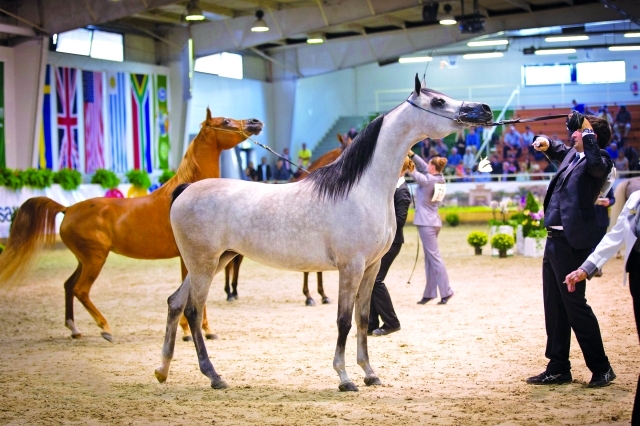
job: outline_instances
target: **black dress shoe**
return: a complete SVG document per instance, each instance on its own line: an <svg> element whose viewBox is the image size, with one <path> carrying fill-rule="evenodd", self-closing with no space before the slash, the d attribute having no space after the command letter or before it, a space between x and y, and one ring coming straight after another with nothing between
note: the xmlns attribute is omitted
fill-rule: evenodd
<svg viewBox="0 0 640 426"><path fill-rule="evenodd" d="M416 303L419 304L423 305L434 299L435 298L424 298L424 297L419 301Z"/></svg>
<svg viewBox="0 0 640 426"><path fill-rule="evenodd" d="M546 371L536 376L530 377L525 381L529 384L542 385L546 385L563 384L572 382L572 376L570 371L558 374L551 374Z"/></svg>
<svg viewBox="0 0 640 426"><path fill-rule="evenodd" d="M454 295L454 293L452 293L452 294L446 297L443 297L439 303L438 301L438 305L443 305L447 304L447 303Z"/></svg>
<svg viewBox="0 0 640 426"><path fill-rule="evenodd" d="M604 373L594 373L591 380L588 385L589 388L601 387L609 385L611 381L613 381L617 376L613 371L611 367Z"/></svg>
<svg viewBox="0 0 640 426"><path fill-rule="evenodd" d="M377 329L372 332L373 336L381 336L390 334L398 331L402 328L400 327L396 327L398 328L381 328Z"/></svg>

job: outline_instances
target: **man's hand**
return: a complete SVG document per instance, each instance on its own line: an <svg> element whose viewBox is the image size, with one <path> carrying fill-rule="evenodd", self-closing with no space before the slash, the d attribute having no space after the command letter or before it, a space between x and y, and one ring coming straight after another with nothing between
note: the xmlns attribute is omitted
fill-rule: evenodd
<svg viewBox="0 0 640 426"><path fill-rule="evenodd" d="M542 137L538 137L533 143L532 145L536 151L540 151L542 152L546 151L549 147L549 140L546 138Z"/></svg>
<svg viewBox="0 0 640 426"><path fill-rule="evenodd" d="M572 272L567 275L564 282L566 283L568 288L568 292L575 292L575 284L586 279L587 278L587 274L583 269L579 268Z"/></svg>
<svg viewBox="0 0 640 426"><path fill-rule="evenodd" d="M567 129L571 132L574 132L579 129L582 129L585 121L587 121L582 114L576 111L574 111L567 116L566 125Z"/></svg>

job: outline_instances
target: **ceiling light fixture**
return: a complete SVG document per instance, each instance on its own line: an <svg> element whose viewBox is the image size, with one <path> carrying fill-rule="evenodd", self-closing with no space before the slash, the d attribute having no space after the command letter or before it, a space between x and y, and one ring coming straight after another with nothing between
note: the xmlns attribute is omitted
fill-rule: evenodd
<svg viewBox="0 0 640 426"><path fill-rule="evenodd" d="M632 32L628 33L625 33L624 36L625 38L640 37L640 32Z"/></svg>
<svg viewBox="0 0 640 426"><path fill-rule="evenodd" d="M563 42L576 41L580 41L589 40L589 37L585 35L581 35L579 36L558 36L546 37L545 40L547 42Z"/></svg>
<svg viewBox="0 0 640 426"><path fill-rule="evenodd" d="M485 53L479 53L467 54L463 55L464 60L465 59L474 59L495 58L502 57L505 55L501 52L489 52Z"/></svg>
<svg viewBox="0 0 640 426"><path fill-rule="evenodd" d="M576 49L568 48L566 49L546 49L536 50L533 54L540 55L546 55L563 54L567 54L576 53Z"/></svg>
<svg viewBox="0 0 640 426"><path fill-rule="evenodd" d="M631 51L640 50L640 45L620 45L618 46L611 46L607 49L610 51Z"/></svg>
<svg viewBox="0 0 640 426"><path fill-rule="evenodd" d="M425 56L421 57L401 57L398 62L401 63L414 63L425 62L429 62L433 60L433 58L428 56Z"/></svg>
<svg viewBox="0 0 640 426"><path fill-rule="evenodd" d="M320 33L310 33L308 38L307 39L307 43L310 44L320 44L324 43L325 39L324 35Z"/></svg>
<svg viewBox="0 0 640 426"><path fill-rule="evenodd" d="M269 28L267 24L263 19L264 13L262 10L258 10L254 13L257 19L253 24L251 28L252 33L253 32L265 32L269 31Z"/></svg>
<svg viewBox="0 0 640 426"><path fill-rule="evenodd" d="M457 22L455 18L451 13L452 7L450 4L445 4L443 7L445 14L440 20L439 23L442 25L455 25Z"/></svg>
<svg viewBox="0 0 640 426"><path fill-rule="evenodd" d="M185 17L185 21L200 21L205 19L204 15L198 5L198 0L192 0L187 7L187 11Z"/></svg>
<svg viewBox="0 0 640 426"><path fill-rule="evenodd" d="M472 47L490 46L501 45L505 45L509 44L509 41L505 39L497 39L495 40L473 41L467 43L467 46Z"/></svg>

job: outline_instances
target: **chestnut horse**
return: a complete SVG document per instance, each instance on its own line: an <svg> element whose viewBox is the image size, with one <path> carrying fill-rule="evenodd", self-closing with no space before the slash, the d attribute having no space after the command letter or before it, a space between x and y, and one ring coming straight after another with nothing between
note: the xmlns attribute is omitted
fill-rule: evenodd
<svg viewBox="0 0 640 426"><path fill-rule="evenodd" d="M201 130L189 147L174 177L151 194L135 198L93 198L65 207L46 197L37 197L27 200L18 211L5 249L0 258L0 283L22 278L34 264L35 255L44 245L55 241L55 216L59 213L65 213L60 228L60 238L79 260L76 270L65 283L65 324L72 332L72 338L80 338L82 334L75 324L73 306L74 296L81 302L102 330L101 334L107 341L112 341L112 332L107 321L90 299L89 294L92 285L98 276L110 252L138 259L165 259L180 256L169 220L169 213L172 192L179 184L195 182L204 178L220 178L219 159L222 150L232 148L249 136L259 134L264 124L257 119L237 120L226 118L212 118L208 108L206 118L201 126ZM205 319L201 325L207 338L215 338ZM186 320L180 322L186 336L190 335ZM188 272L181 262L183 280Z"/></svg>
<svg viewBox="0 0 640 426"><path fill-rule="evenodd" d="M337 134L337 138L341 146L324 154L312 163L307 169L297 176L293 178L291 182L297 182L307 177L313 171L334 162L353 141L349 138L344 137L340 134ZM224 289L227 295L227 301L237 300L238 296L237 290L239 270L242 261L244 257L239 255L227 264L225 271L225 285ZM304 272L303 281L303 293L306 297L305 304L308 306L314 306L315 302L309 293L308 282L309 272ZM330 300L324 292L322 272L317 272L317 292L321 295L323 304L329 304Z"/></svg>

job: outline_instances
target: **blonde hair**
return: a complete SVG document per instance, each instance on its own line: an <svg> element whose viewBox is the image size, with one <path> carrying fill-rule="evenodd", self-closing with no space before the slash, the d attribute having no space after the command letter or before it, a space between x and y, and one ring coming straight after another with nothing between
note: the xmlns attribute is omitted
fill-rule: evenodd
<svg viewBox="0 0 640 426"><path fill-rule="evenodd" d="M434 157L428 162L433 165L438 173L442 172L442 171L445 167L447 163L447 159L443 157Z"/></svg>
<svg viewBox="0 0 640 426"><path fill-rule="evenodd" d="M401 174L404 175L404 174L413 172L415 169L415 165L412 160L408 157L407 156L404 160L403 165L401 170Z"/></svg>

